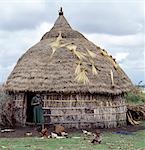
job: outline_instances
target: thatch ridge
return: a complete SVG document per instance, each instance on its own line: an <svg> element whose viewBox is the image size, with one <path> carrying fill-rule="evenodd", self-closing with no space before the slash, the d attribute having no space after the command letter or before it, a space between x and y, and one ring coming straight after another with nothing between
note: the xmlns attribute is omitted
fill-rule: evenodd
<svg viewBox="0 0 145 150"><path fill-rule="evenodd" d="M111 94L115 95L129 91L130 91L133 86L131 81L110 55L109 57L106 52L102 49L86 39L80 32L74 31L68 23L62 14L57 20L53 28L42 37L41 41L28 50L19 60L17 64L12 72L8 78L5 88L10 91L31 91L35 92L39 91L40 92L44 91L51 92L83 92ZM88 50L96 54L96 58L92 58L95 66L97 70L96 75L92 75L92 65L89 59L84 60L84 65L87 69L87 75L89 80L89 84L78 83L80 82L75 81L76 76L75 71L78 64L79 60L74 54L65 47L58 48L55 52L50 61L50 57L52 53L52 48L50 45L59 35L61 30L61 35L64 43L74 43L77 47L77 51L83 53L88 54ZM110 73L111 69L113 76L113 80L114 86L112 83Z"/></svg>

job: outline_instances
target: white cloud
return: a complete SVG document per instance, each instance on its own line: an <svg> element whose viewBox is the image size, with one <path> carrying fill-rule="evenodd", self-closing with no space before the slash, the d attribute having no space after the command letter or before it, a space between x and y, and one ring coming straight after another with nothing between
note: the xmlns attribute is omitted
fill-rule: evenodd
<svg viewBox="0 0 145 150"><path fill-rule="evenodd" d="M16 64L17 63L13 63L13 64L6 67L4 67L0 65L0 83L3 82L5 82L8 76L11 72Z"/></svg>
<svg viewBox="0 0 145 150"><path fill-rule="evenodd" d="M27 29L19 31L15 31L11 32L11 31L0 30L0 41L1 51L0 55L3 55L4 53L9 54L13 54L15 55L21 51L21 49L25 50L27 48L39 41L44 34L45 33L52 27L52 24L51 24L44 22L43 23L37 26L34 29L28 30ZM8 43L10 44L7 44Z"/></svg>
<svg viewBox="0 0 145 150"><path fill-rule="evenodd" d="M106 2L102 1L97 1L93 3L89 3L89 1L86 3L81 3L80 1L79 9L75 10L73 11L75 11L74 15L77 16L78 20L82 19L80 25L79 23L78 25L76 21L76 26L82 31L84 31L88 33L95 33L93 32L99 33L103 33L115 35L125 35L136 34L140 32L143 32L144 23L143 6L143 2L137 3L126 1L127 2L117 1L119 2L109 1ZM85 10L82 15L81 10ZM73 20L77 19L76 18L75 16L72 20ZM87 8L91 7L90 8L90 9Z"/></svg>
<svg viewBox="0 0 145 150"><path fill-rule="evenodd" d="M85 34L88 39L90 39L90 40L95 42L96 44L107 47L109 46L109 47L113 45L114 46L121 46L125 47L125 46L127 47L142 46L143 48L144 44L144 34L142 33L135 34L133 35L128 35L120 36L114 35L104 34L100 34L94 33L96 34Z"/></svg>
<svg viewBox="0 0 145 150"><path fill-rule="evenodd" d="M120 62L126 59L129 54L128 52L120 52L118 53L117 53L113 56L116 58L117 62Z"/></svg>
<svg viewBox="0 0 145 150"><path fill-rule="evenodd" d="M14 1L8 2L0 1L0 8L1 12L0 17L1 22L0 23L0 28L4 30L19 30L28 28L31 29L33 28L41 22L43 22L44 21L46 8L45 1L43 0L37 0L35 1L31 0L29 1Z"/></svg>

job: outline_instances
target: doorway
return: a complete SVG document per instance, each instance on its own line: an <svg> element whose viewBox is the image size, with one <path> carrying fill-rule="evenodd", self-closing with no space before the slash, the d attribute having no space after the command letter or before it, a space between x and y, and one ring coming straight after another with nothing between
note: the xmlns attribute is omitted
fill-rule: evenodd
<svg viewBox="0 0 145 150"><path fill-rule="evenodd" d="M27 95L27 106L26 113L27 119L26 117L26 122L31 123L33 123L33 106L31 104L32 99L36 94L32 92L28 92Z"/></svg>

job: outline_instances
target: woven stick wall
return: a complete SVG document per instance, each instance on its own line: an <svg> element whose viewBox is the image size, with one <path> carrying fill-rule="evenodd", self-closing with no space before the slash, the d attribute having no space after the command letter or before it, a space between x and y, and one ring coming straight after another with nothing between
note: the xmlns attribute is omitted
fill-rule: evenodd
<svg viewBox="0 0 145 150"><path fill-rule="evenodd" d="M126 124L126 106L125 101L122 96L107 96L91 94L87 93L71 94L65 94L63 95L54 93L50 94L51 93L47 94L43 94L41 95L43 99L44 105L43 109L44 109L45 124L54 124L59 123L63 124L68 127L75 127L79 128L92 127L101 127L110 128L118 126L121 126ZM26 114L25 102L25 97L23 93L18 93L13 96L16 109L16 120L22 123L24 123L26 118L25 114Z"/></svg>
<svg viewBox="0 0 145 150"><path fill-rule="evenodd" d="M64 96L52 95L45 95L43 100L44 102L44 108L45 112L44 116L46 117L46 123L47 121L47 116L51 122L52 123L61 123L65 124L69 127L83 127L92 125L96 127L103 127L108 128L125 125L126 123L126 107L124 99L120 96L116 96L114 97L110 96L106 97L105 96L81 94L75 95Z"/></svg>

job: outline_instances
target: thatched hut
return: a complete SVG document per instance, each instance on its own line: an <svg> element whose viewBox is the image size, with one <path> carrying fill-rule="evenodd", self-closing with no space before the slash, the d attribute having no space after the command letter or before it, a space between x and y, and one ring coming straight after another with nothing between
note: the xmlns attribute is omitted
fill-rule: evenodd
<svg viewBox="0 0 145 150"><path fill-rule="evenodd" d="M28 50L19 60L7 80L5 87L6 91L13 97L13 101L16 109L15 116L18 123L25 124L28 122L32 122L33 115L31 103L32 97L37 93L41 94L44 104L44 110L45 122L54 124L57 123L63 124L68 127L93 127L91 126L100 127L114 127L124 125L126 124L126 105L124 97L124 94L133 88L130 80L112 57L108 53L85 38L82 34L77 31L73 30L65 18L61 9L59 15L59 16L51 30L44 35L39 42Z"/></svg>

